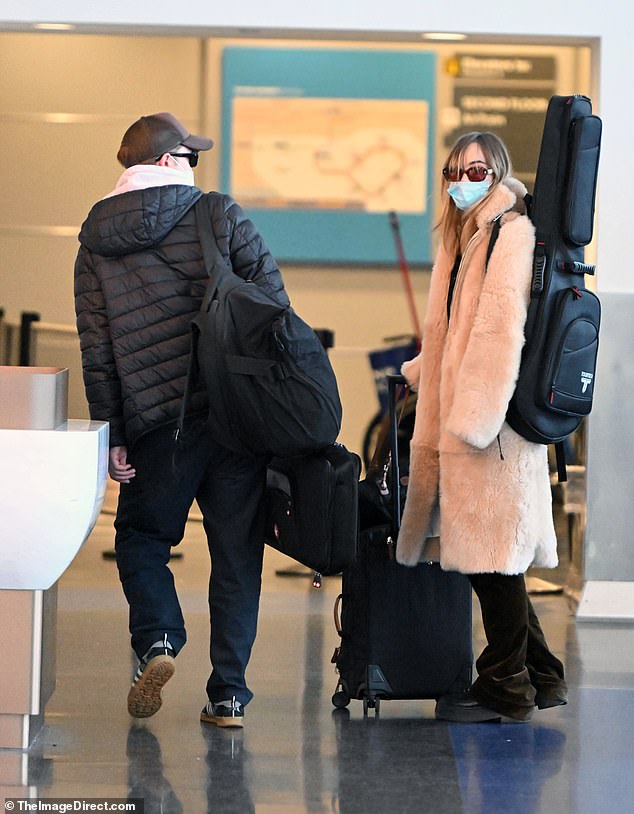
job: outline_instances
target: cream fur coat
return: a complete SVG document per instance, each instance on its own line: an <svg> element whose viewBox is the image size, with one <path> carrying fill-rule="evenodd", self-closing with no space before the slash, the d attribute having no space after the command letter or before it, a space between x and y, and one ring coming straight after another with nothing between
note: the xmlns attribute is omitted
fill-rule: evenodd
<svg viewBox="0 0 634 814"><path fill-rule="evenodd" d="M494 190L477 215L477 231L465 249L454 290L449 326L447 322L447 293L453 261L441 246L432 274L422 353L403 367L403 373L419 393L411 448L410 475L407 497L397 545L397 561L408 566L419 562L430 527L431 514L437 499L440 507L440 556L442 568L467 573L497 572L507 574L521 574L531 565L555 567L557 558L546 447L522 439L504 421L518 375L530 289L535 232L529 218L521 216L525 187L514 179L508 179ZM485 274L486 256L493 218L505 212L498 238Z"/></svg>

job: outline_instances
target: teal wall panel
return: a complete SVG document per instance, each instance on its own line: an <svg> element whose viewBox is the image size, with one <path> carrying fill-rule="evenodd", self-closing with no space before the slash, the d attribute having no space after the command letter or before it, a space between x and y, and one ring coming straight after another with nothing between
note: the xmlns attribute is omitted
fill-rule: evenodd
<svg viewBox="0 0 634 814"><path fill-rule="evenodd" d="M293 49L226 47L223 53L223 114L221 156L221 188L234 196L260 229L273 254L280 260L361 264L394 263L395 254L387 212L397 211L410 263L430 263L432 145L435 116L434 100L436 59L434 54L402 51L331 49Z"/></svg>

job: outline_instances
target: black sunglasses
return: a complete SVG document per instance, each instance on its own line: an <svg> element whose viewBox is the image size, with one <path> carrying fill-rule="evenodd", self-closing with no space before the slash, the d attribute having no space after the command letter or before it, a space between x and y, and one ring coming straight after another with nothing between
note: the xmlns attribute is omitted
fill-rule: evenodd
<svg viewBox="0 0 634 814"><path fill-rule="evenodd" d="M198 151L193 151L188 153L179 153L169 152L168 154L173 157L180 158L187 158L189 162L190 167L195 168L198 162ZM155 160L159 160L161 156L157 156Z"/></svg>
<svg viewBox="0 0 634 814"><path fill-rule="evenodd" d="M447 181L455 182L459 181L466 172L468 180L472 182L477 182L485 180L488 174L493 174L493 169L480 165L478 166L470 166L465 169L459 168L455 170L451 170L447 167L443 167L442 174Z"/></svg>

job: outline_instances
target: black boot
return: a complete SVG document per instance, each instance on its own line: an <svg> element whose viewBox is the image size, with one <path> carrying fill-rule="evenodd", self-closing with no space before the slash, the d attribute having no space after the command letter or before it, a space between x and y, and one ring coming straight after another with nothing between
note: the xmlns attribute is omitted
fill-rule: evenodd
<svg viewBox="0 0 634 814"><path fill-rule="evenodd" d="M459 695L449 694L442 696L436 702L435 717L440 720L445 720L454 722L465 723L493 722L498 723L516 723L528 721L532 714L533 709L519 710L511 715L498 712L480 704L473 696L469 689L463 694Z"/></svg>

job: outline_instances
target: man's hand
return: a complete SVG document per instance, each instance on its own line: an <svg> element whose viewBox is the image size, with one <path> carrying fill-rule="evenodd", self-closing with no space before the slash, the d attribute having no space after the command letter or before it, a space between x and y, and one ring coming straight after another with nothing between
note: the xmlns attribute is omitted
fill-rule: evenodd
<svg viewBox="0 0 634 814"><path fill-rule="evenodd" d="M109 474L112 479L120 483L129 483L132 478L135 477L136 471L127 462L127 446L116 446L110 448L109 459Z"/></svg>

